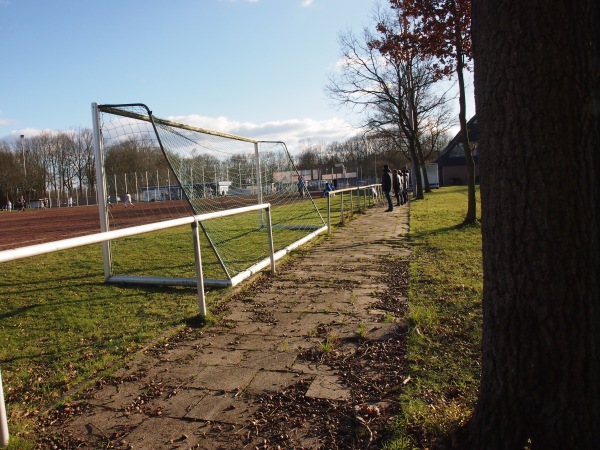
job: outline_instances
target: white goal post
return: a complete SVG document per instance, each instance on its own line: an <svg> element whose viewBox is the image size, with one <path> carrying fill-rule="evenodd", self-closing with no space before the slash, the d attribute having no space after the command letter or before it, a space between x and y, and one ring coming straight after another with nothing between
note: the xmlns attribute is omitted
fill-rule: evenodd
<svg viewBox="0 0 600 450"><path fill-rule="evenodd" d="M260 141L199 128L155 117L145 104L99 105L92 103L98 199L101 231L105 232L121 225L111 221L116 209L128 206L122 199L134 197L137 217L150 223L156 223L176 217L200 215L266 203L271 204L273 245L276 257L328 230L324 220L310 195L298 195L298 188L293 175L298 176L292 157L283 142ZM242 216L234 222L222 220L202 220L197 223L220 266L221 276L205 278L205 285L219 287L234 285L245 278L270 257L264 248L266 221L264 210L259 209L258 214ZM114 252L111 241L103 242L104 273L107 282L140 284L187 285L192 281L179 277L152 277L113 273ZM134 159L137 155L144 155L145 160L151 159L153 166L140 168L140 158L131 164L126 158Z"/></svg>

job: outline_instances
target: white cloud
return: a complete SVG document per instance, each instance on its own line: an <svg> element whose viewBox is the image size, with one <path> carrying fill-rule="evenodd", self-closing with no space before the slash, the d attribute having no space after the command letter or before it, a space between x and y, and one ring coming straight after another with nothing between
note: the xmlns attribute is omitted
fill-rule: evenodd
<svg viewBox="0 0 600 450"><path fill-rule="evenodd" d="M324 120L307 119L294 119L256 123L235 121L223 116L217 117L211 117L194 114L185 116L172 116L164 118L170 121L187 124L195 127L229 134L262 141L283 141L292 153L300 152L304 145L326 144L335 141L344 141L363 132L343 119L336 117ZM11 142L18 140L21 134L31 138L43 133L58 133L58 130L25 128L18 130L13 130L1 139Z"/></svg>
<svg viewBox="0 0 600 450"><path fill-rule="evenodd" d="M315 0L302 0L301 3L302 7L307 7L311 5L314 1Z"/></svg>
<svg viewBox="0 0 600 450"><path fill-rule="evenodd" d="M325 120L303 119L294 119L278 121L272 121L259 124L248 122L239 122L223 117L209 117L198 115L189 115L187 116L170 116L167 120L183 123L200 128L211 130L258 140L271 141L283 141L292 152L299 151L301 143L328 143L334 141L343 141L361 132L347 122L339 118L333 118Z"/></svg>

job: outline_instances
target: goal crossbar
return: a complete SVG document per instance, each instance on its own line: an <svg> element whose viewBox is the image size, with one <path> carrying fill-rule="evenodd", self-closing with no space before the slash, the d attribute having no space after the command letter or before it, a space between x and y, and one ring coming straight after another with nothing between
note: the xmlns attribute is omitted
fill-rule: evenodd
<svg viewBox="0 0 600 450"><path fill-rule="evenodd" d="M167 126L174 127L205 134L215 136L251 143L255 144L261 142L259 141L244 137L220 132L192 126L155 117L145 104L137 103L132 103L132 104L98 105L98 111L118 115L134 119ZM124 107L131 107L133 106L137 106L145 109L149 114L142 114L136 113L122 109Z"/></svg>

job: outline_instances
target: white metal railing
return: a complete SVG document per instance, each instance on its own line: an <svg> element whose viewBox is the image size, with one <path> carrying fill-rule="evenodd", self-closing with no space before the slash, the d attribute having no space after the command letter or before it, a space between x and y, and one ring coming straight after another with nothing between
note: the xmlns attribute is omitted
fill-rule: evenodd
<svg viewBox="0 0 600 450"><path fill-rule="evenodd" d="M341 222L343 225L345 220L344 213L344 193L349 194L350 208L350 214L353 214L354 206L353 196L356 192L357 198L357 206L359 211L367 208L367 200L370 206L380 202L382 197L381 188L381 184L373 184L373 185L345 188L327 192L327 224L328 234L331 234L331 218L332 198L340 194L340 208ZM361 197L363 204L361 207Z"/></svg>
<svg viewBox="0 0 600 450"><path fill-rule="evenodd" d="M201 255L199 249L198 223L210 220L263 209L266 210L267 220L267 230L269 242L269 259L271 263L271 270L275 271L271 218L271 207L270 203L265 203L239 208L215 212L148 224L72 238L8 250L0 251L0 263L78 247L117 239L175 227L191 223L194 230L193 236L194 240L197 277L192 281L198 283L198 290L200 301L200 314L206 315L206 307L204 297L204 280L201 269ZM106 281L115 282L127 282L126 277L109 277ZM156 284L169 284L167 279L161 278ZM145 284L142 277L136 277L140 284ZM187 281L181 284L192 284Z"/></svg>

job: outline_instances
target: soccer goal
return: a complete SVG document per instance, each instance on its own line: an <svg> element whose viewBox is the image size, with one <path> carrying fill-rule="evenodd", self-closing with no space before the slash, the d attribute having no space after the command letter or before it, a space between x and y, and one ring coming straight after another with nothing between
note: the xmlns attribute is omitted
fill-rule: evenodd
<svg viewBox="0 0 600 450"><path fill-rule="evenodd" d="M313 200L302 183L298 183L298 173L285 143L261 141L199 128L155 117L145 104L100 105L93 103L92 108L96 154L96 168L101 230L105 231L262 204L270 203L273 245L276 259L327 229L325 222ZM270 259L269 250L266 241L265 210L259 210L200 222L203 248L209 247L216 262L204 282L207 286L224 286L236 284ZM139 274L144 268L135 269L136 274L115 274L123 267L132 266L117 261L131 257L131 251L116 248L121 241L111 241L103 244L104 271L107 282L144 284L187 285L197 282L194 277ZM174 252L187 251L180 241L187 239L188 234L170 234L163 239L163 245L173 245ZM160 274L177 272L177 267L169 267L168 257L162 265L153 259L154 271Z"/></svg>

